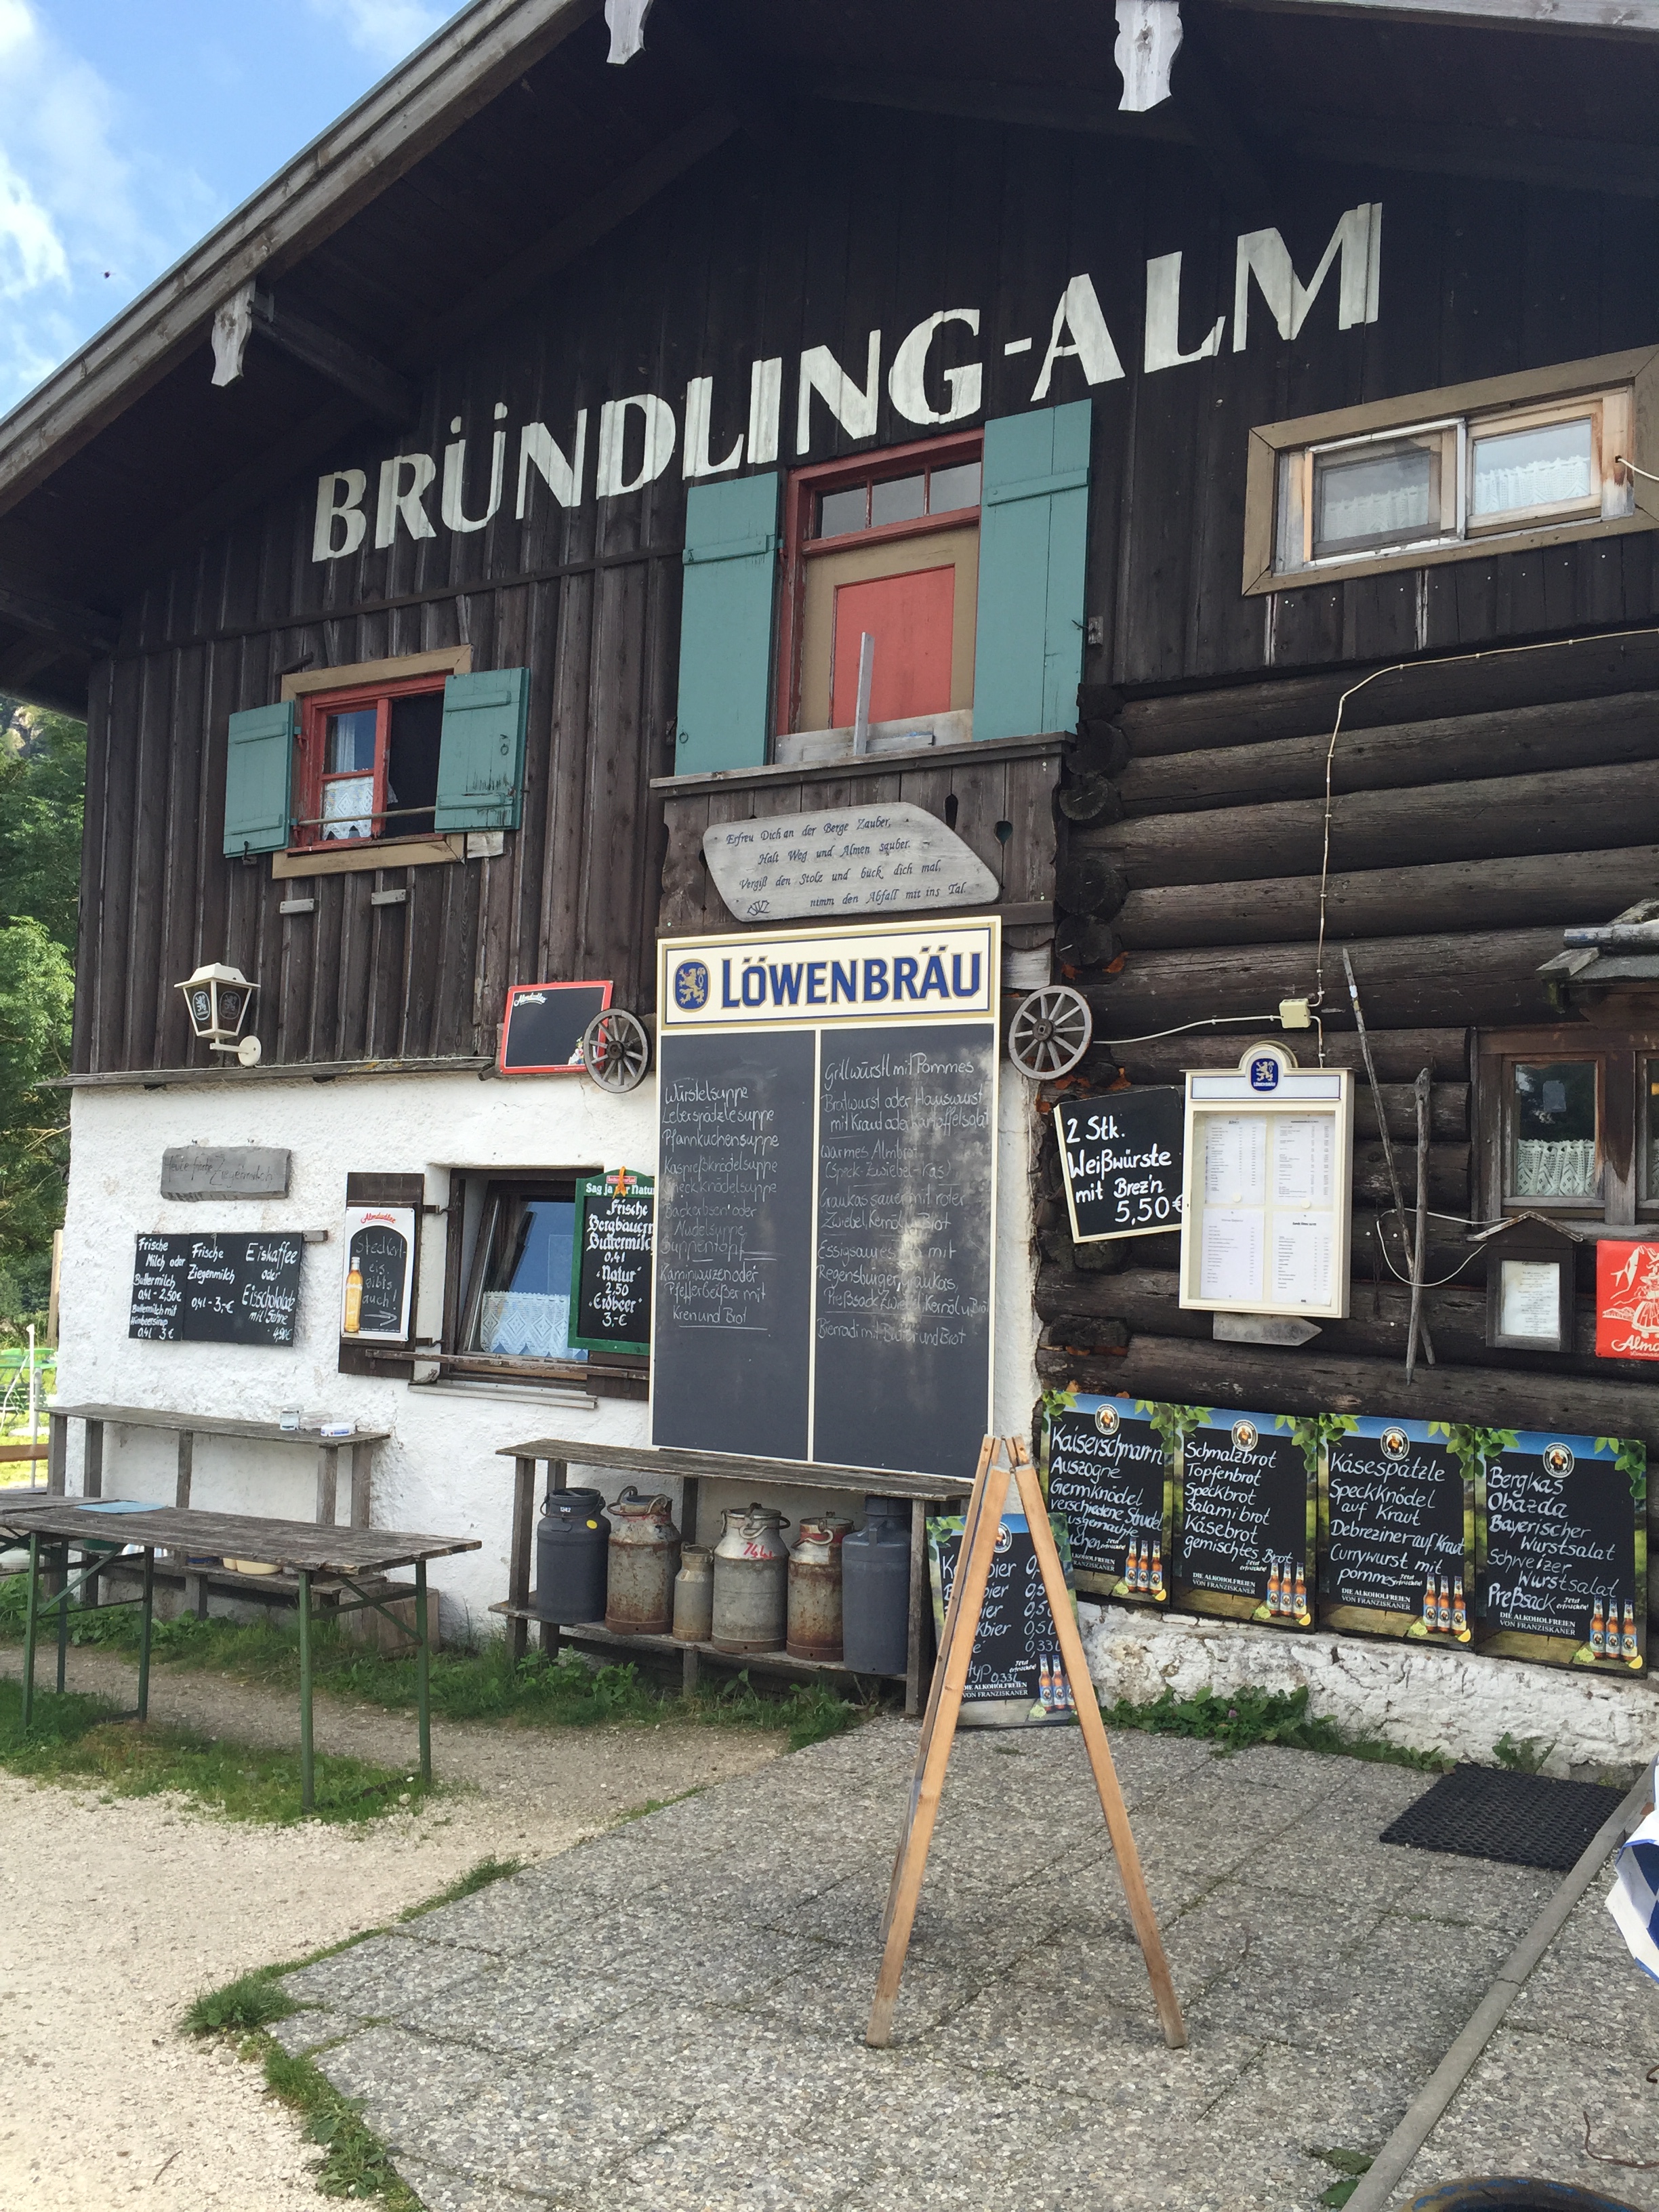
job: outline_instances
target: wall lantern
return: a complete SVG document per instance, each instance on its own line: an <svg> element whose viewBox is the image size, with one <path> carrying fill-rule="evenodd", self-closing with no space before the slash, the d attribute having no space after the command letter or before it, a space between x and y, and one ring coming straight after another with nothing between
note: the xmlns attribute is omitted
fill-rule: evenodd
<svg viewBox="0 0 1659 2212"><path fill-rule="evenodd" d="M1586 1239L1580 1232L1534 1214L1521 1214L1480 1232L1470 1241L1486 1245L1486 1344L1497 1348L1565 1352L1574 1350L1577 1249Z"/></svg>
<svg viewBox="0 0 1659 2212"><path fill-rule="evenodd" d="M258 1036L240 1035L258 984L250 982L238 969L218 963L202 964L187 980L174 986L182 992L196 1038L209 1042L210 1051L234 1054L244 1067L256 1066L262 1054Z"/></svg>

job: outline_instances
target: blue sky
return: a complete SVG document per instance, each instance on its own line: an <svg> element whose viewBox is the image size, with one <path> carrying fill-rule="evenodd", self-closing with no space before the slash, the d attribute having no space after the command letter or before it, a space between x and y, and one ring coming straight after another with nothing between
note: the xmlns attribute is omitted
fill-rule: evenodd
<svg viewBox="0 0 1659 2212"><path fill-rule="evenodd" d="M454 11L457 0L0 0L0 412L3 412Z"/></svg>

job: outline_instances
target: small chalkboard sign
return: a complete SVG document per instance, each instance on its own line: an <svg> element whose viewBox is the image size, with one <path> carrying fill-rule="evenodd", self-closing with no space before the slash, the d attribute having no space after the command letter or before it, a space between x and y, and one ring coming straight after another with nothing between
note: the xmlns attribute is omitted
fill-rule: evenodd
<svg viewBox="0 0 1659 2212"><path fill-rule="evenodd" d="M575 1349L644 1354L649 1351L655 1200L653 1179L646 1176L579 1177L576 1185L569 1342Z"/></svg>
<svg viewBox="0 0 1659 2212"><path fill-rule="evenodd" d="M594 1018L611 1006L612 984L609 980L514 985L509 988L497 1063L502 1074L545 1074L579 1072L583 1067L579 1048L584 1033Z"/></svg>
<svg viewBox="0 0 1659 2212"><path fill-rule="evenodd" d="M1052 1511L1066 1521L1077 1589L1127 1602L1155 1605L1167 1603L1172 1556L1173 1465L1156 1419L1162 1409L1127 1398L1089 1395L1068 1390L1064 1406L1050 1406L1043 1427L1045 1488Z"/></svg>
<svg viewBox="0 0 1659 2212"><path fill-rule="evenodd" d="M1182 1216L1184 1095L1179 1088L1128 1089L1097 1097L1063 1097L1055 1104L1054 1115L1073 1241L1079 1243L1156 1234L1180 1229Z"/></svg>
<svg viewBox="0 0 1659 2212"><path fill-rule="evenodd" d="M1479 1453L1480 1471L1476 1477L1477 1647L1486 1653L1623 1672L1644 1669L1647 1637L1646 1541L1646 1454L1641 1443L1613 1437L1482 1430L1453 1431L1453 1436Z"/></svg>
<svg viewBox="0 0 1659 2212"><path fill-rule="evenodd" d="M1001 1709L975 1716L980 1725L1064 1722L1074 1715L1066 1691L1057 1635L1028 1520L1023 1515L1005 1514L1001 1520L963 1694L967 1704ZM936 1629L941 1636L962 1547L966 1516L957 1514L928 1519L929 1560ZM1071 1580L1070 1551L1065 1522L1051 1514L1050 1524L1069 1587Z"/></svg>
<svg viewBox="0 0 1659 2212"><path fill-rule="evenodd" d="M1315 1626L1318 1425L1286 1415L1216 1409L1170 1407L1167 1410L1182 1435L1175 1602L1184 1609L1304 1630Z"/></svg>
<svg viewBox="0 0 1659 2212"><path fill-rule="evenodd" d="M406 1343L410 1336L417 1217L414 1208L387 1206L348 1206L344 1224L344 1273L343 1280L341 1328L343 1337L376 1342Z"/></svg>
<svg viewBox="0 0 1659 2212"><path fill-rule="evenodd" d="M1372 1416L1325 1416L1320 1498L1322 1621L1341 1630L1448 1644L1470 1642L1473 1624L1474 1519L1473 1462L1455 1449L1448 1424Z"/></svg>
<svg viewBox="0 0 1659 2212"><path fill-rule="evenodd" d="M298 1234L164 1234L137 1236L130 1309L129 1337L143 1340L216 1342L277 1346L294 1343L304 1242Z"/></svg>

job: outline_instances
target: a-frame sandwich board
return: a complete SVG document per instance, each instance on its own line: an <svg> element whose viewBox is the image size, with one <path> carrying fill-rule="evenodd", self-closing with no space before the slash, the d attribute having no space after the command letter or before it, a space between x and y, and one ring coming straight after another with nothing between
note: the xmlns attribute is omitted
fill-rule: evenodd
<svg viewBox="0 0 1659 2212"><path fill-rule="evenodd" d="M1038 1479L1022 1438L1007 1438L1006 1464L1000 1459L1000 1439L988 1436L982 1444L921 1732L909 1797L883 1925L884 1953L866 2043L881 2048L890 2044L893 2015L1000 1526L1007 1480L1011 1472L1025 1515L1132 1921L1142 1949L1165 2041L1172 2049L1187 2046L1184 2023L1119 1784Z"/></svg>

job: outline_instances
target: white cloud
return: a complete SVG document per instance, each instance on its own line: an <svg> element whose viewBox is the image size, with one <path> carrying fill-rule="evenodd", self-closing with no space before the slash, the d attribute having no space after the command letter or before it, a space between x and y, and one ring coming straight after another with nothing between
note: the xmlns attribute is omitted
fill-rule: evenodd
<svg viewBox="0 0 1659 2212"><path fill-rule="evenodd" d="M429 37L451 12L447 8L427 4L427 0L309 0L313 13L341 24L353 46L389 64L396 63ZM0 0L0 9L17 3L17 0Z"/></svg>

